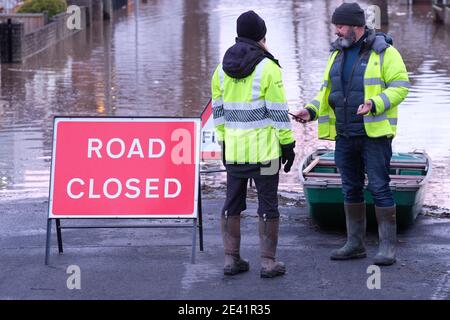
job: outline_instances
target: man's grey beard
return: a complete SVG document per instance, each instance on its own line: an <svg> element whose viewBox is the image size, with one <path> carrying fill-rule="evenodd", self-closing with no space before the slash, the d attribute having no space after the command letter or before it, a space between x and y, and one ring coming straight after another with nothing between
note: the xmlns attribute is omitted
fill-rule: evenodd
<svg viewBox="0 0 450 320"><path fill-rule="evenodd" d="M354 30L352 29L350 33L347 37L339 37L338 40L339 45L344 48L348 48L352 46L356 41L356 34Z"/></svg>

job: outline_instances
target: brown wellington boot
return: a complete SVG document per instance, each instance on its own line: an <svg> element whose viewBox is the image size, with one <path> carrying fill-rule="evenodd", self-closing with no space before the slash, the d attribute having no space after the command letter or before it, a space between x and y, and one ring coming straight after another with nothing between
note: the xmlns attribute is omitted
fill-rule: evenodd
<svg viewBox="0 0 450 320"><path fill-rule="evenodd" d="M379 250L377 254L374 259L374 264L379 265L386 266L394 264L396 261L396 244L397 240L396 233L396 205L389 207L375 207L376 215L378 224L379 240Z"/></svg>
<svg viewBox="0 0 450 320"><path fill-rule="evenodd" d="M283 275L285 274L286 270L285 266L283 262L279 262L275 260L278 240L279 226L279 218L272 219L260 218L259 221L259 232L261 252L261 266L262 266L260 274L261 278L271 278Z"/></svg>
<svg viewBox="0 0 450 320"><path fill-rule="evenodd" d="M366 258L366 252L364 244L364 240L366 231L366 205L363 201L362 203L346 203L344 204L346 220L347 236L347 243L341 248L333 251L330 257L333 260L344 260L362 258Z"/></svg>
<svg viewBox="0 0 450 320"><path fill-rule="evenodd" d="M247 260L241 259L240 254L240 241L241 237L240 230L240 216L228 216L222 215L221 224L221 228L222 232L225 256L224 271L224 275L235 275L239 273L245 272L249 270L249 263Z"/></svg>

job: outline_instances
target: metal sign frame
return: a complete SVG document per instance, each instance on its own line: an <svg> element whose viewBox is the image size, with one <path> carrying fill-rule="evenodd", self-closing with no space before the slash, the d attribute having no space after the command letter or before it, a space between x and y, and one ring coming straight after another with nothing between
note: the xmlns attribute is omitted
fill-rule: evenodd
<svg viewBox="0 0 450 320"><path fill-rule="evenodd" d="M89 229L98 228L98 229L109 228L192 228L192 246L191 263L195 264L195 256L196 234L198 229L199 235L199 243L200 251L203 251L203 228L202 215L201 192L200 167L200 148L201 126L201 118L195 117L190 118L170 117L84 117L72 116L68 117L60 116L56 116L53 123L52 154L52 159L50 180L46 243L45 260L45 264L49 265L51 240L52 221L55 220L58 247L58 251L61 255L63 251L62 229ZM53 215L52 213L55 170L55 165L57 134L57 123L62 121L73 122L79 121L94 122L134 122L156 122L161 121L172 122L176 121L181 122L194 122L196 135L195 142L195 169L196 189L194 193L194 211L191 216L159 215L136 215L118 216L110 215L106 216L86 215L78 215L74 216L68 215ZM91 225L69 226L65 227L61 225L61 219L69 219L73 220L86 219L167 219L181 219L192 220L192 224L182 224L134 225L118 226L111 225L95 226Z"/></svg>

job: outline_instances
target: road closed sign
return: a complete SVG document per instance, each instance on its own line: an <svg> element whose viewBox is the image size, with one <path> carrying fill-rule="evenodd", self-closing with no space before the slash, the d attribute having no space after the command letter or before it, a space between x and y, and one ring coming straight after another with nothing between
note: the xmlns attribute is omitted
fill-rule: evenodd
<svg viewBox="0 0 450 320"><path fill-rule="evenodd" d="M197 218L201 120L196 118L68 118L56 117L54 123L53 151L50 188L49 218Z"/></svg>

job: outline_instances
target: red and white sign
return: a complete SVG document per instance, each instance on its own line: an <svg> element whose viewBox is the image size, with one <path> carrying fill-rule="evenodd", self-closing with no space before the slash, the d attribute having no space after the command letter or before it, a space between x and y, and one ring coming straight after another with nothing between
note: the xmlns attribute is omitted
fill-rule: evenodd
<svg viewBox="0 0 450 320"><path fill-rule="evenodd" d="M177 118L55 118L53 148L52 173L50 185L50 195L49 218L196 218L198 197L201 119Z"/></svg>
<svg viewBox="0 0 450 320"><path fill-rule="evenodd" d="M201 156L202 160L218 160L222 158L221 154L222 152L220 145L217 142L214 123L213 114L212 104L211 99L201 114L202 126L202 149Z"/></svg>

